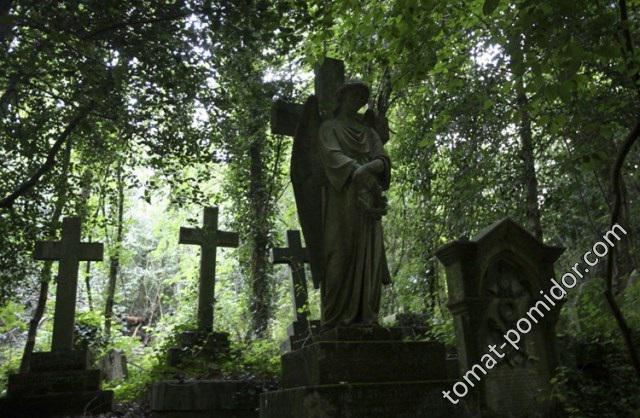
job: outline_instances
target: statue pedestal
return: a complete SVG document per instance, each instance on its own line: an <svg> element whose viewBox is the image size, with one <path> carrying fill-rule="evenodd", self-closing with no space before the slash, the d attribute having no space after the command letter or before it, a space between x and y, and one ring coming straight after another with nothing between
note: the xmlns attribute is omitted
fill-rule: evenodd
<svg viewBox="0 0 640 418"><path fill-rule="evenodd" d="M88 370L88 355L86 351L60 351L32 353L30 372L9 375L7 397L0 400L0 416L13 418L26 417L42 417L105 413L111 411L113 399L113 391L100 391L101 376L99 370Z"/></svg>
<svg viewBox="0 0 640 418"><path fill-rule="evenodd" d="M339 327L311 337L305 346L282 356L282 390L262 394L260 400L260 414L261 418L362 417L372 418L405 417L466 417L462 402L455 406L442 397L442 390L450 390L454 376L450 376L445 347L438 343L401 340L405 333L402 328L360 327Z"/></svg>

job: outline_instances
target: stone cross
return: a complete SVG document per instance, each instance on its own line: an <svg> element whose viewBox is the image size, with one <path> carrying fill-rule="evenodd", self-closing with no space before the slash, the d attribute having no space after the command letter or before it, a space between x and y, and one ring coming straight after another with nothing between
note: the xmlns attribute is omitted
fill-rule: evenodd
<svg viewBox="0 0 640 418"><path fill-rule="evenodd" d="M336 91L344 84L345 78L344 62L343 61L325 57L323 61L315 69L315 78L314 83L315 93L318 99L321 115L325 119L329 116L336 106ZM271 129L273 134L290 136L294 136L302 115L303 105L284 101L278 100L273 103L271 111Z"/></svg>
<svg viewBox="0 0 640 418"><path fill-rule="evenodd" d="M235 248L239 246L239 237L237 233L233 232L227 232L218 230L218 214L219 212L217 207L205 207L203 217L203 227L199 228L190 228L180 227L179 244L196 245L201 246L199 282L198 311L198 330L202 332L211 332L213 328L214 307L215 299L215 283L216 253L218 247L228 247Z"/></svg>
<svg viewBox="0 0 640 418"><path fill-rule="evenodd" d="M345 70L343 61L325 57L323 61L315 66L315 74L314 87L322 121L330 118L336 106L337 91L345 83ZM295 137L302 116L304 105L280 100L276 100L273 104L271 111L271 130L273 134ZM323 264L322 255L317 251L310 251L309 253L313 283L315 288L319 288L322 272L315 270ZM306 237L308 246L312 249L319 247L320 243L310 241L311 237ZM298 207L299 216L304 208ZM298 193L294 183L294 194ZM296 145L305 147L304 143Z"/></svg>
<svg viewBox="0 0 640 418"><path fill-rule="evenodd" d="M304 264L309 262L309 258L307 249L302 247L300 231L296 230L287 230L287 242L288 248L274 248L272 251L272 260L274 264L287 264L290 266L292 279L293 283L292 292L296 321L306 322L309 314L307 286Z"/></svg>
<svg viewBox="0 0 640 418"><path fill-rule="evenodd" d="M81 242L81 222L79 217L68 217L63 219L62 232L62 241L45 241L37 242L34 253L34 259L38 260L59 261L59 267L53 328L52 351L71 351L73 347L73 337L79 263L81 261L103 261L103 245L99 243L87 243Z"/></svg>

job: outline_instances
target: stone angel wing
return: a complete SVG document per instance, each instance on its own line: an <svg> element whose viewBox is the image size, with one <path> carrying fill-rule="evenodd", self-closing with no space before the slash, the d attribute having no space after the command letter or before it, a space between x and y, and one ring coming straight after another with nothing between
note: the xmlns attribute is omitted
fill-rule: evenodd
<svg viewBox="0 0 640 418"><path fill-rule="evenodd" d="M372 109L368 109L365 113L363 118L363 122L367 125L372 128L377 132L380 137L381 141L383 145L387 143L390 137L390 130L388 121L386 117L378 115Z"/></svg>
<svg viewBox="0 0 640 418"><path fill-rule="evenodd" d="M298 215L308 251L313 282L315 289L319 288L324 276L323 229L323 188L327 181L320 158L318 146L321 119L317 96L311 95L304 105L300 121L295 131L291 162L291 177L297 208Z"/></svg>

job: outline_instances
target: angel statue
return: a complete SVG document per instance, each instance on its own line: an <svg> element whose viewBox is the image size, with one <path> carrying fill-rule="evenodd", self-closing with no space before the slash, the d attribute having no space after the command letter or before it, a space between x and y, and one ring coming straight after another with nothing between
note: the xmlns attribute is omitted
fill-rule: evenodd
<svg viewBox="0 0 640 418"><path fill-rule="evenodd" d="M391 163L383 147L381 136L386 139L385 122L369 109L363 116L357 112L369 101L369 87L361 81L349 81L337 90L337 105L331 118L322 121L316 97L312 95L305 104L302 116L297 128L293 148L291 174L299 217L309 252L312 274L315 285L319 284L321 291L321 327L326 330L339 325L377 325L382 285L391 282L383 242L381 218L387 212L387 201L382 192L389 188Z"/></svg>

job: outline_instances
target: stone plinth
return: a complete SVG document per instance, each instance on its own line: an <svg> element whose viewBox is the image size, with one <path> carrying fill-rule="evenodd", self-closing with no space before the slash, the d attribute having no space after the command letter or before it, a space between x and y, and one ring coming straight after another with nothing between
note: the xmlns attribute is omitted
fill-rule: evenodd
<svg viewBox="0 0 640 418"><path fill-rule="evenodd" d="M400 382L405 381L440 380L446 379L445 347L440 344L425 342L380 341L375 343L362 341L344 342L345 341L331 342L324 341L312 344L301 349L282 356L283 387L287 388L344 383L374 383L388 381Z"/></svg>
<svg viewBox="0 0 640 418"><path fill-rule="evenodd" d="M170 381L156 383L152 386L150 400L152 414L154 418L198 418L202 417L231 418L253 418L258 417L258 411L260 387L249 382L235 381L223 381L199 380L190 382Z"/></svg>
<svg viewBox="0 0 640 418"><path fill-rule="evenodd" d="M343 384L287 389L262 395L260 401L260 418L266 418L459 418L468 417L463 408L454 406L442 398L441 392L448 382L444 381L432 382L404 382L369 384Z"/></svg>
<svg viewBox="0 0 640 418"><path fill-rule="evenodd" d="M209 361L213 361L228 354L230 345L227 333L211 333L204 336L196 332L183 332L178 337L178 347L171 348L168 352L168 363L170 366L177 367L184 361L190 359L201 359Z"/></svg>
<svg viewBox="0 0 640 418"><path fill-rule="evenodd" d="M89 414L109 412L112 406L113 392L100 390L101 379L99 370L88 370L88 356L86 351L60 351L54 352L34 353L31 360L31 370L27 373L14 374L9 376L7 397L0 400L0 416L5 418L40 417L63 417L71 415Z"/></svg>
<svg viewBox="0 0 640 418"><path fill-rule="evenodd" d="M339 327L311 337L305 346L282 356L282 390L262 394L260 400L260 417L265 418L340 418L344 418L464 417L468 416L462 402L454 406L441 395L453 382L448 373L448 362L444 346L438 343L414 341L403 341L404 330L400 328L362 327Z"/></svg>

